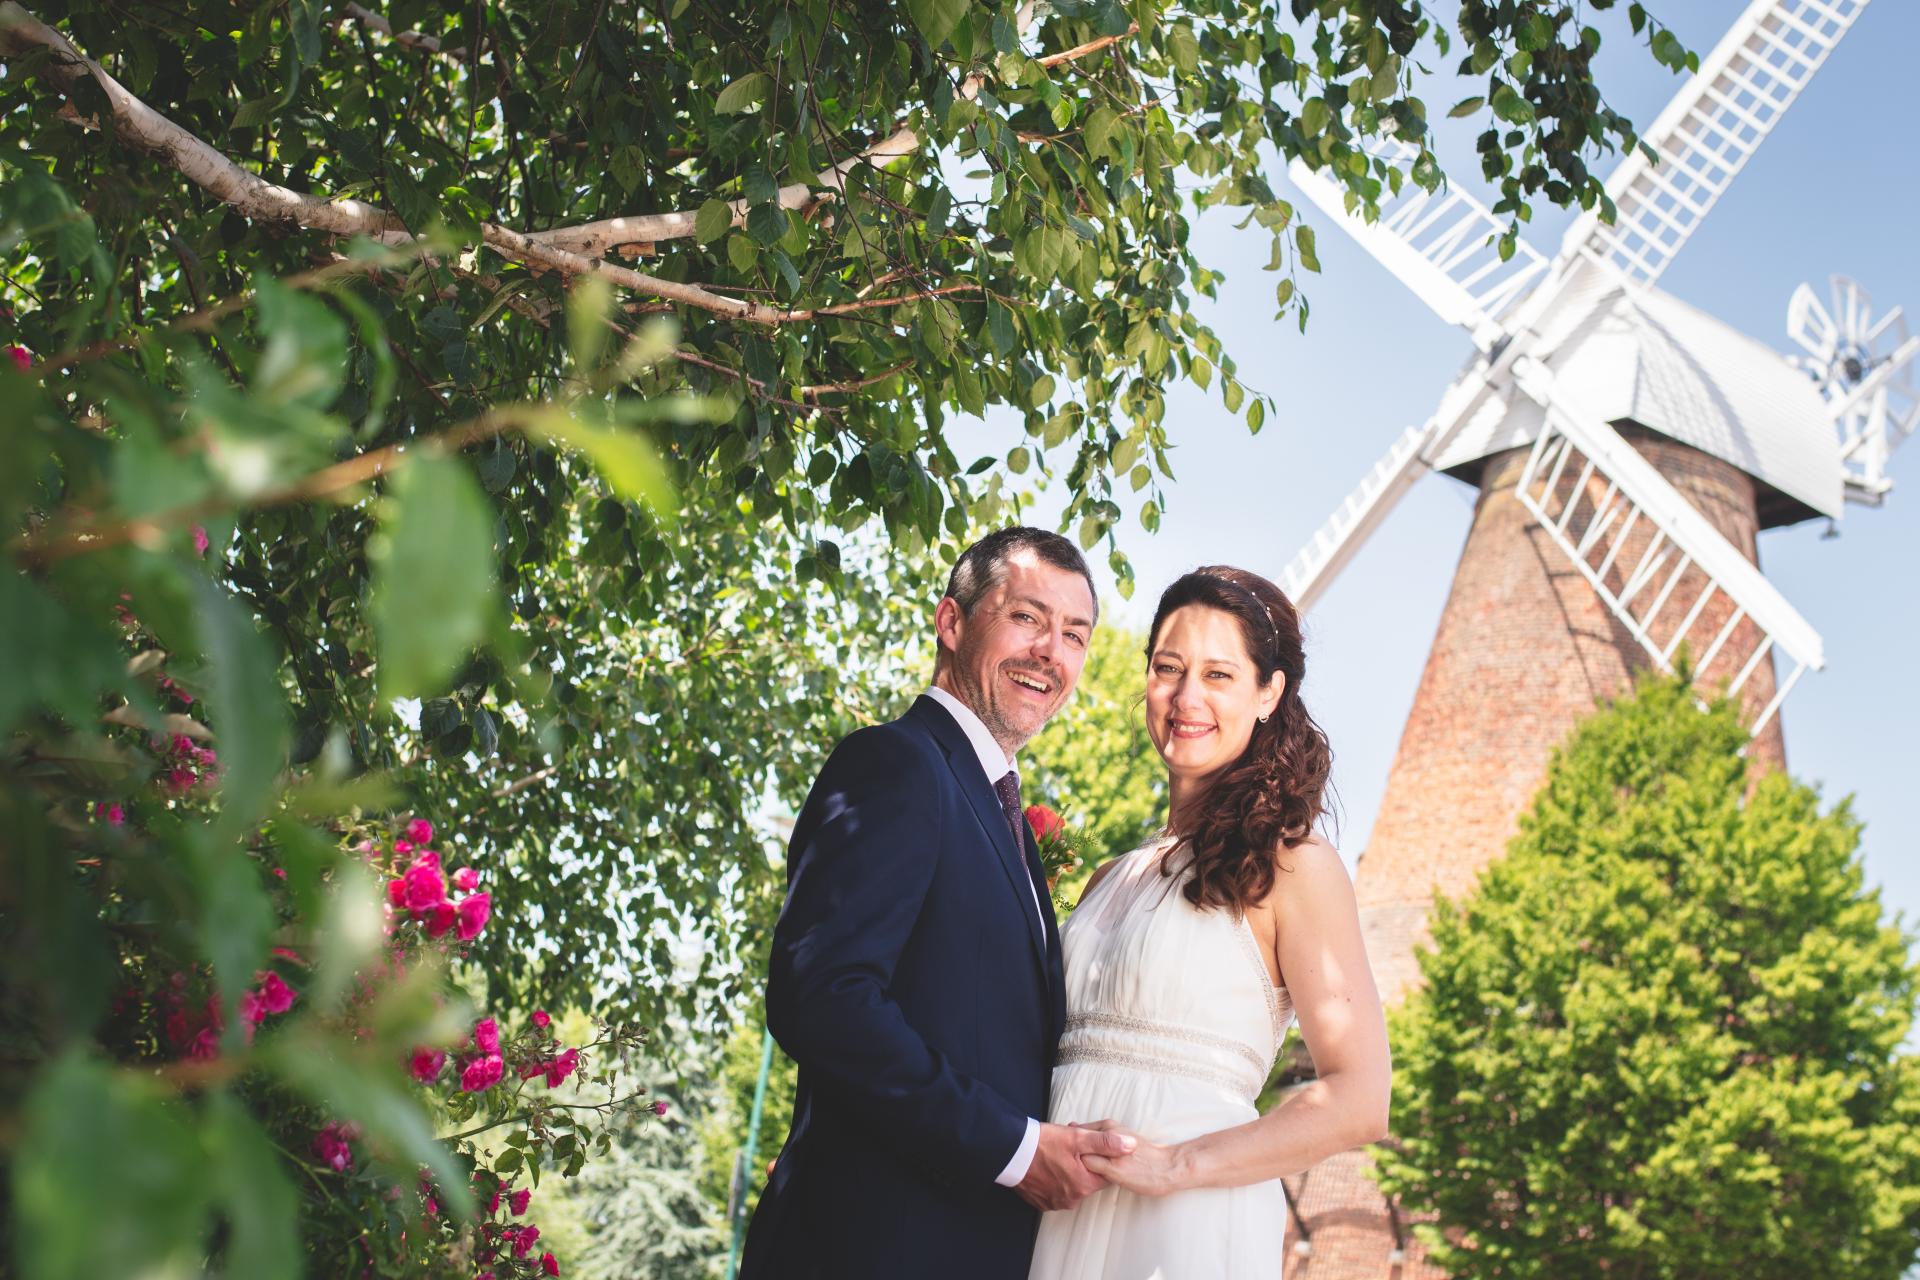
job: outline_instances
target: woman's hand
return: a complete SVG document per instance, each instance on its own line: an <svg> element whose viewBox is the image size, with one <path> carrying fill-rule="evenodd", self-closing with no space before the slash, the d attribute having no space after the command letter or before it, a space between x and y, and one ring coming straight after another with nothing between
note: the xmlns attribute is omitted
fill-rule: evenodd
<svg viewBox="0 0 1920 1280"><path fill-rule="evenodd" d="M1164 1145L1147 1141L1112 1121L1101 1121L1080 1127L1124 1134L1134 1140L1134 1150L1125 1156L1111 1157L1089 1154L1082 1156L1082 1163L1088 1171L1105 1179L1111 1184L1140 1195L1155 1197L1163 1196L1186 1186L1188 1173L1182 1149L1179 1145Z"/></svg>

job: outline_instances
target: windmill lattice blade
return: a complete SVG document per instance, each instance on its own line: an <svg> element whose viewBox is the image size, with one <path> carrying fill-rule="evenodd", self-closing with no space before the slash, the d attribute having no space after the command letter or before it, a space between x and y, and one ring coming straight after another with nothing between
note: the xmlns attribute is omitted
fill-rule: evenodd
<svg viewBox="0 0 1920 1280"><path fill-rule="evenodd" d="M1657 165L1636 149L1610 178L1606 189L1617 205L1616 222L1610 227L1589 213L1570 229L1562 256L1578 251L1607 262L1641 284L1655 282L1861 12L1869 0L1755 0L1642 137L1661 159Z"/></svg>
<svg viewBox="0 0 1920 1280"><path fill-rule="evenodd" d="M1759 733L1805 670L1824 667L1822 638L1759 570L1610 425L1561 398L1544 366L1527 360L1518 372L1521 386L1547 409L1546 421L1518 483L1517 496L1660 670L1670 670L1683 645L1691 652L1696 686L1708 693L1726 685L1736 695L1771 652L1785 655L1795 665L1749 722L1749 731Z"/></svg>
<svg viewBox="0 0 1920 1280"><path fill-rule="evenodd" d="M1422 455L1436 434L1436 419L1403 432L1387 454L1377 462L1357 488L1292 559L1281 574L1278 584L1300 613L1308 611L1414 482L1429 470Z"/></svg>
<svg viewBox="0 0 1920 1280"><path fill-rule="evenodd" d="M1347 210L1347 189L1296 159L1289 167L1289 177L1320 209L1339 222L1356 241L1404 282L1446 322L1466 327L1484 351L1506 334L1497 320L1547 267L1546 259L1522 240L1511 258L1502 261L1496 245L1508 228L1472 195L1451 186L1430 194L1409 179L1397 194L1380 200L1376 223ZM1373 149L1373 155L1401 169L1409 165L1419 152L1407 144L1389 141Z"/></svg>

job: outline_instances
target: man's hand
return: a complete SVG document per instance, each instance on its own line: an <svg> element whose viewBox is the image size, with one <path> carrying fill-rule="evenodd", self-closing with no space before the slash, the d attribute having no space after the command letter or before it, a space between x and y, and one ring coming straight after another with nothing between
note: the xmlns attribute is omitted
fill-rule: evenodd
<svg viewBox="0 0 1920 1280"><path fill-rule="evenodd" d="M1133 1151L1137 1141L1126 1133L1042 1123L1034 1158L1024 1179L1014 1188L1023 1199L1043 1211L1074 1208L1082 1199L1105 1186L1107 1180L1090 1172L1081 1159L1087 1155L1119 1158Z"/></svg>

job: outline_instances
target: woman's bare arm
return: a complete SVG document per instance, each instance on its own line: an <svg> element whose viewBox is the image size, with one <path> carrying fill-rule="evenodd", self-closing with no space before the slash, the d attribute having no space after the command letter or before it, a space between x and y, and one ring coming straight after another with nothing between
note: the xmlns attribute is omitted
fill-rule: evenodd
<svg viewBox="0 0 1920 1280"><path fill-rule="evenodd" d="M1277 923L1275 952L1319 1076L1267 1114L1245 1124L1168 1146L1142 1142L1133 1154L1116 1160L1089 1158L1087 1167L1121 1185L1149 1195L1189 1188L1248 1185L1299 1172L1336 1153L1386 1136L1392 1070L1382 1007L1364 951L1350 877L1334 848L1316 838L1279 855L1283 868L1267 904Z"/></svg>

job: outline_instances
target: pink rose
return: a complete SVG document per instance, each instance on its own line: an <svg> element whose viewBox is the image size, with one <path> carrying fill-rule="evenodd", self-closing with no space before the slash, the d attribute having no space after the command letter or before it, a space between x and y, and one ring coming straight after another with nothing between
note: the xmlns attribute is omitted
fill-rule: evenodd
<svg viewBox="0 0 1920 1280"><path fill-rule="evenodd" d="M330 1123L317 1133L312 1144L312 1149L324 1164L338 1172L343 1172L352 1165L352 1155L348 1140L350 1130L346 1126Z"/></svg>
<svg viewBox="0 0 1920 1280"><path fill-rule="evenodd" d="M197 555L204 557L209 549L210 545L209 535L203 525L195 524L192 528L192 538L194 549Z"/></svg>
<svg viewBox="0 0 1920 1280"><path fill-rule="evenodd" d="M468 1092L484 1092L499 1082L504 1072L504 1061L500 1054L491 1052L468 1061L462 1071L461 1080L462 1089Z"/></svg>
<svg viewBox="0 0 1920 1280"><path fill-rule="evenodd" d="M396 878L389 881L387 885L387 896L389 904L395 907L404 907L406 903L407 883L403 878Z"/></svg>
<svg viewBox="0 0 1920 1280"><path fill-rule="evenodd" d="M479 881L477 871L470 867L464 867L454 873L452 882L455 888L463 892L470 892L477 888Z"/></svg>
<svg viewBox="0 0 1920 1280"><path fill-rule="evenodd" d="M546 1081L549 1088L556 1087L567 1079L578 1067L580 1051L576 1048L570 1048L549 1063L546 1072Z"/></svg>
<svg viewBox="0 0 1920 1280"><path fill-rule="evenodd" d="M513 1252L515 1257L525 1257L541 1233L537 1226L528 1226L519 1230L514 1243Z"/></svg>
<svg viewBox="0 0 1920 1280"><path fill-rule="evenodd" d="M523 1189L509 1194L508 1200L511 1213L515 1216L523 1216L527 1211L530 1203L531 1189Z"/></svg>
<svg viewBox="0 0 1920 1280"><path fill-rule="evenodd" d="M423 914L446 902L446 887L443 876L437 867L416 860L403 875L404 889L404 905L416 914Z"/></svg>
<svg viewBox="0 0 1920 1280"><path fill-rule="evenodd" d="M456 909L458 920L458 937L463 941L472 939L482 932L490 916L490 896L484 892L472 894L460 900Z"/></svg>
<svg viewBox="0 0 1920 1280"><path fill-rule="evenodd" d="M451 903L443 902L431 909L426 924L426 931L429 937L438 938L442 936L455 926L459 915L456 909Z"/></svg>
<svg viewBox="0 0 1920 1280"><path fill-rule="evenodd" d="M656 1116L664 1117L668 1112L668 1104L664 1101L657 1101L652 1104L651 1109Z"/></svg>
<svg viewBox="0 0 1920 1280"><path fill-rule="evenodd" d="M413 1052L409 1063L411 1074L422 1083L434 1083L442 1073L448 1057L447 1052L426 1047L419 1047Z"/></svg>
<svg viewBox="0 0 1920 1280"><path fill-rule="evenodd" d="M32 357L28 350L22 346L15 344L7 346L6 351L16 369L23 371L31 370L32 365Z"/></svg>
<svg viewBox="0 0 1920 1280"><path fill-rule="evenodd" d="M550 1252L544 1252L541 1258L541 1267L545 1275L557 1278L560 1274L560 1270L554 1255Z"/></svg>
<svg viewBox="0 0 1920 1280"><path fill-rule="evenodd" d="M544 1010L535 1010L531 1016L531 1021L535 1027L543 1030L551 1024L551 1016Z"/></svg>
<svg viewBox="0 0 1920 1280"><path fill-rule="evenodd" d="M270 1014L279 1014L288 1012L298 995L275 972L267 971L256 975L260 982L259 992L265 1011Z"/></svg>
<svg viewBox="0 0 1920 1280"><path fill-rule="evenodd" d="M434 834L434 829L431 823L425 819L417 818L409 822L406 831L406 838L417 845L423 845L431 842Z"/></svg>
<svg viewBox="0 0 1920 1280"><path fill-rule="evenodd" d="M472 1034L472 1040L475 1047L485 1053L499 1053L498 1025L495 1019L490 1017L479 1020L475 1025Z"/></svg>

